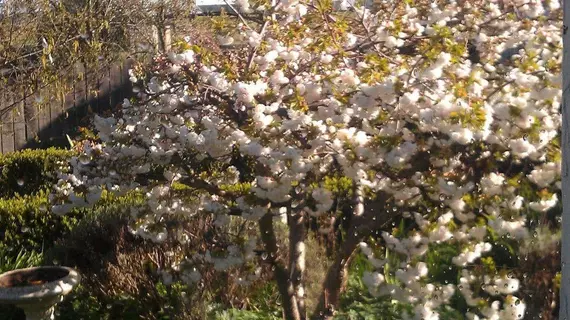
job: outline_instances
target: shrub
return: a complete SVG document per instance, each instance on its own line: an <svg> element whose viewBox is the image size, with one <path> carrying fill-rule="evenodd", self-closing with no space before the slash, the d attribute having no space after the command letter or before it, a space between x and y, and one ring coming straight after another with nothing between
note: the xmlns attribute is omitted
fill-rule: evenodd
<svg viewBox="0 0 570 320"><path fill-rule="evenodd" d="M62 161L66 161L73 155L74 151L62 149L50 148L43 150L32 150L28 149L20 151L0 155L0 198L8 198L17 195L29 195L34 194L41 190L48 190L58 179L53 173L58 171L58 162Z"/></svg>
<svg viewBox="0 0 570 320"><path fill-rule="evenodd" d="M46 191L40 191L33 195L18 196L8 199L0 199L0 250L9 257L15 257L21 249L28 251L40 252L52 247L58 240L66 236L78 223L83 217L88 216L92 217L90 221L95 217L103 212L117 212L123 210L131 205L136 201L141 201L134 194L118 197L103 193L102 202L93 208L87 209L74 209L72 213L64 216L59 216L46 211L48 201ZM86 255L91 253L80 247ZM106 235L99 235L104 240Z"/></svg>
<svg viewBox="0 0 570 320"><path fill-rule="evenodd" d="M523 296L529 303L526 315L529 319L554 320L559 318L559 293L560 287L558 282L561 268L560 249L561 232L558 225L555 231L545 227L539 227L532 237L523 244L518 266L513 273L521 279L521 286L534 289L523 292Z"/></svg>
<svg viewBox="0 0 570 320"><path fill-rule="evenodd" d="M131 234L128 229L129 215L126 209L142 201L142 194L132 193L122 197L108 197L105 205L99 206L87 213L71 232L56 242L55 246L46 251L45 257L46 263L60 264L76 268L83 277L81 285L58 308L58 319L199 319L203 318L192 315L185 299L187 291L184 285L177 283L167 286L163 284L156 271L157 268L167 268L172 262L166 252L176 252L180 250L169 243L165 243L160 247L155 246L146 241ZM192 313L198 312L197 307L193 304Z"/></svg>
<svg viewBox="0 0 570 320"><path fill-rule="evenodd" d="M280 313L271 313L264 311L259 312L255 311L242 310L236 309L229 309L227 310L216 310L208 316L208 320L275 320L282 319Z"/></svg>
<svg viewBox="0 0 570 320"><path fill-rule="evenodd" d="M58 180L54 173L58 171L59 163L67 160L73 155L75 151L52 148L42 150L24 150L0 155L0 249L6 259L15 259L21 250L28 252L41 252L46 245L50 245L59 237L68 232L82 214L82 210L76 210L71 215L63 217L57 216L47 212L48 206L48 197L46 192Z"/></svg>
<svg viewBox="0 0 570 320"><path fill-rule="evenodd" d="M118 295L111 294L103 296L94 294L90 288L81 284L57 307L55 312L57 320L73 320L77 319L92 320L110 320L119 319L128 320L151 319L161 320L188 319L202 319L197 317L192 318L184 314L180 314L172 313L167 310L170 306L179 304L183 300L182 285L176 285L167 287L160 283L158 283L155 288L156 295L149 305L149 299L141 295L118 294ZM157 307L163 305L163 308Z"/></svg>
<svg viewBox="0 0 570 320"><path fill-rule="evenodd" d="M233 319L246 319L253 314L259 314L259 319L268 319L265 315L276 311L269 308L270 303L264 300L277 300L274 282L261 282L248 287L236 287L234 275L218 276L208 283L213 285L199 288L195 286L191 288L177 281L166 286L157 272L158 268L166 270L172 265L173 259L184 250L179 244L168 241L158 246L131 233L127 227L130 217L126 209L143 201L142 195L134 193L123 197L106 200L107 204L86 213L74 228L45 253L45 262L69 266L77 269L83 278L81 285L58 307L58 319L205 319L207 315L218 320L220 310L246 307L251 302L251 308L256 311L245 311L230 310ZM189 221L179 220L188 232L195 235L185 246L191 248L198 248L208 229L206 221ZM222 309L208 310L207 306L215 300ZM247 304L244 297L252 298Z"/></svg>
<svg viewBox="0 0 570 320"><path fill-rule="evenodd" d="M47 204L47 195L42 190L35 195L29 195L7 199L0 199L0 249L6 257L15 257L20 250L40 252L44 247L49 246L58 238L65 234L76 224L77 220L82 214L80 211L76 211L70 215L64 216L59 216L46 212Z"/></svg>

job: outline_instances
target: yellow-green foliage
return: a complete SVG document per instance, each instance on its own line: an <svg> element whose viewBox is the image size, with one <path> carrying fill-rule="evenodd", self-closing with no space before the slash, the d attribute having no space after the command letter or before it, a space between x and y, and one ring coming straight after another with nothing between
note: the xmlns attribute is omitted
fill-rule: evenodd
<svg viewBox="0 0 570 320"><path fill-rule="evenodd" d="M142 194L132 193L119 197L108 194L104 195L100 204L91 209L76 209L65 216L58 216L48 212L48 200L46 191L40 191L36 194L6 199L0 199L0 248L9 254L16 255L21 249L38 252L50 247L59 239L66 235L83 218L87 215L96 216L103 212L110 212L119 213L134 205L142 203L144 199Z"/></svg>
<svg viewBox="0 0 570 320"><path fill-rule="evenodd" d="M324 181L324 188L332 192L337 195L351 195L352 191L353 184L351 179L347 177L341 176L325 176Z"/></svg>
<svg viewBox="0 0 570 320"><path fill-rule="evenodd" d="M222 190L238 194L246 194L250 192L251 187L251 183L238 183L234 184L224 184L219 186Z"/></svg>
<svg viewBox="0 0 570 320"><path fill-rule="evenodd" d="M58 180L56 174L59 166L57 162L62 161L66 161L73 156L74 152L70 150L50 148L45 150L24 150L0 155L0 198L12 197L16 195L26 195L35 194L37 191L50 189L53 184Z"/></svg>
<svg viewBox="0 0 570 320"><path fill-rule="evenodd" d="M39 252L45 247L50 245L59 237L67 233L76 223L78 218L81 214L76 212L62 217L51 214L44 211L47 207L47 194L42 191L35 195L29 195L7 199L0 199L0 246L7 255L16 255L22 249Z"/></svg>
<svg viewBox="0 0 570 320"><path fill-rule="evenodd" d="M52 186L57 180L58 162L65 162L74 155L74 151L51 148L46 150L26 150L0 155L0 248L5 254L15 256L22 250L40 252L49 247L58 239L68 233L85 214L97 214L102 210L113 210L117 211L143 201L142 195L133 193L119 198L106 193L103 194L101 203L92 209L77 209L65 216L59 216L49 213L48 194Z"/></svg>
<svg viewBox="0 0 570 320"><path fill-rule="evenodd" d="M482 262L485 269L490 274L494 274L497 270L496 264L492 257L485 257L481 258L481 262Z"/></svg>
<svg viewBox="0 0 570 320"><path fill-rule="evenodd" d="M559 289L561 285L561 272L558 272L553 280L554 286L555 289Z"/></svg>
<svg viewBox="0 0 570 320"><path fill-rule="evenodd" d="M485 112L481 101L472 101L470 109L461 111L455 111L450 113L450 121L454 124L460 124L465 127L473 127L479 129L481 129L484 125L487 117Z"/></svg>

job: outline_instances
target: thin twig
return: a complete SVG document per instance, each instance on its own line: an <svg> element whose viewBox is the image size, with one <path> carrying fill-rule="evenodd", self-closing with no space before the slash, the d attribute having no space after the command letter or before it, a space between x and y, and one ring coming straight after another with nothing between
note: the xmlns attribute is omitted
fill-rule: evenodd
<svg viewBox="0 0 570 320"><path fill-rule="evenodd" d="M236 14L239 18L244 24L248 29L253 30L248 24L245 18L241 15L239 11L232 6L227 0L224 0L224 1Z"/></svg>
<svg viewBox="0 0 570 320"><path fill-rule="evenodd" d="M246 67L246 74L249 74L253 61L253 57L254 58L258 48L258 44L252 48L252 49L248 57L248 61ZM269 24L269 20L265 19L265 20L258 34L261 39L264 37L267 27ZM275 5L268 11L270 11L272 16L277 8L281 5L281 1L280 0L275 3Z"/></svg>

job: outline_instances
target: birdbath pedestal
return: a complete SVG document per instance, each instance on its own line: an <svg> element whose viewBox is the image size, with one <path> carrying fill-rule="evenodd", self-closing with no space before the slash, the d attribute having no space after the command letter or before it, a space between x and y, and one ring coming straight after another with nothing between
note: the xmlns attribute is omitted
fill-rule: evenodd
<svg viewBox="0 0 570 320"><path fill-rule="evenodd" d="M80 281L80 276L75 270L66 267L52 266L48 267L39 267L15 270L4 273L0 275L0 304L12 304L24 310L27 320L52 320L54 312L55 305L63 300L63 297L71 291Z"/></svg>

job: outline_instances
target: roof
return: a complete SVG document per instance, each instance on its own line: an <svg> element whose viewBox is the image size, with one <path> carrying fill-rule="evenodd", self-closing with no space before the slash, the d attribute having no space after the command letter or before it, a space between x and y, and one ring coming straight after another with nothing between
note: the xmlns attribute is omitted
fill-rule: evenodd
<svg viewBox="0 0 570 320"><path fill-rule="evenodd" d="M218 13L222 11L223 8L225 10L223 11L231 12L233 11L227 3L223 0L196 0L196 5L197 13ZM228 0L227 2L233 5L235 4L235 0Z"/></svg>
<svg viewBox="0 0 570 320"><path fill-rule="evenodd" d="M233 11L227 3L228 3L234 6L235 4L235 0L229 0L226 2L223 0L196 0L196 13L201 14L205 14L220 13L223 9L227 12L231 12ZM344 11L350 10L352 6L356 3L356 0L333 0L333 5L335 10ZM372 5L372 0L365 0L365 6L368 7Z"/></svg>

